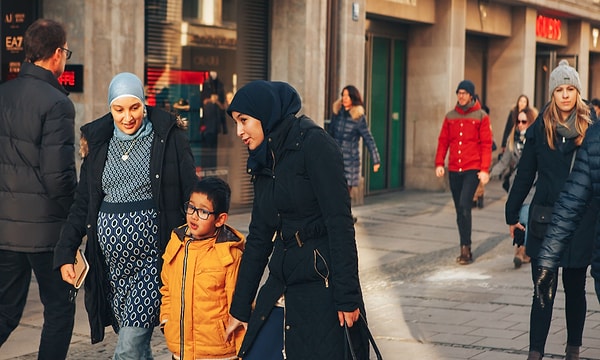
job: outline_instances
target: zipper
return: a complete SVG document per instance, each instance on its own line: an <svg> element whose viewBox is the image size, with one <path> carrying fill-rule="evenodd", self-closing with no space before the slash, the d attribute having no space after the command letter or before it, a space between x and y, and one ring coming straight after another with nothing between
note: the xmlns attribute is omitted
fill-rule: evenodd
<svg viewBox="0 0 600 360"><path fill-rule="evenodd" d="M325 287L328 288L329 286L329 282L328 277L329 279L330 271L328 265L325 259L316 248L314 251L313 249L314 260L313 264L316 272L324 281ZM322 260L326 268L327 273L324 275L318 270L317 265L317 256Z"/></svg>
<svg viewBox="0 0 600 360"><path fill-rule="evenodd" d="M282 355L284 360L288 359L287 358L286 349L286 310L287 306L285 304L285 294L283 294L284 301L284 305L283 309L284 313L283 324L283 342Z"/></svg>
<svg viewBox="0 0 600 360"><path fill-rule="evenodd" d="M185 246L183 266L182 277L181 296L180 300L181 304L180 309L180 359L184 359L184 336L185 332L184 323L185 301L185 289L187 269L188 253L189 246L194 239L190 239L190 240L186 242Z"/></svg>

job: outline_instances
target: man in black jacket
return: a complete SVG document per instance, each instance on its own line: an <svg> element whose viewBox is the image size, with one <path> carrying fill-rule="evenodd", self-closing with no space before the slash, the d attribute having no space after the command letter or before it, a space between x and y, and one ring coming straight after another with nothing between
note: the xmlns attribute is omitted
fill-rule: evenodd
<svg viewBox="0 0 600 360"><path fill-rule="evenodd" d="M77 180L74 155L74 127L75 109L66 91L56 79L63 73L67 61L73 53L68 48L65 29L60 23L46 19L39 19L29 26L24 35L25 60L21 65L18 77L0 86L0 307L0 347L20 322L26 301L33 269L39 288L40 298L44 306L44 321L38 355L39 359L66 359L74 323L75 305L73 301L73 287L62 280L60 273L53 270L53 251L73 200Z"/></svg>

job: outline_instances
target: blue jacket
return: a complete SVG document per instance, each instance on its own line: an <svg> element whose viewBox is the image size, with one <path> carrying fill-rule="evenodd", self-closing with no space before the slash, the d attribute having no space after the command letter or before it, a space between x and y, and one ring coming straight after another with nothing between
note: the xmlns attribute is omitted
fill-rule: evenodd
<svg viewBox="0 0 600 360"><path fill-rule="evenodd" d="M598 209L597 205L600 200L600 125L597 121L587 131L584 141L577 154L572 171L555 204L552 219L539 254L539 265L548 268L556 268L559 264L560 255L565 249L577 246L579 251L588 251L592 256L592 274L596 280L600 280L600 239L593 224L589 226L589 235L584 243L577 244L572 240L581 223L585 220L586 214L593 213L593 221L596 221ZM594 241L596 245L592 248Z"/></svg>

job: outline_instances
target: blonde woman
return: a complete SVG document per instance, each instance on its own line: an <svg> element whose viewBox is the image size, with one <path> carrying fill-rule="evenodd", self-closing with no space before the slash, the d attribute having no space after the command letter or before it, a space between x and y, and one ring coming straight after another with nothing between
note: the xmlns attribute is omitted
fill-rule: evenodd
<svg viewBox="0 0 600 360"><path fill-rule="evenodd" d="M531 128L526 132L526 140L516 176L510 190L506 205L506 222L509 226L510 234L514 235L516 229L525 230L523 224L519 223L519 212L535 180L536 185L529 214L526 253L531 257L534 292L530 321L530 343L528 360L537 360L542 359L552 317L553 301L557 283L553 281L546 294L540 291L539 284L553 274L549 269L540 267L538 257L548 223L551 219L554 204L569 175L578 149L590 124L590 109L580 96L581 86L578 73L564 59L552 72L549 79L550 101ZM566 296L565 308L567 324L567 360L579 359L579 348L582 343L582 336L586 312L585 285L587 268L590 263L593 244L595 216L592 211L588 211L583 218L568 247L561 253L562 278Z"/></svg>

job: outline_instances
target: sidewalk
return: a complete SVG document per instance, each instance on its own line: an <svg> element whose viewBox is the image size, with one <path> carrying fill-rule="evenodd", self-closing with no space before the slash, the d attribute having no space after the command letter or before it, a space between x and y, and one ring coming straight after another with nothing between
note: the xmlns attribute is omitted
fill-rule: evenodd
<svg viewBox="0 0 600 360"><path fill-rule="evenodd" d="M514 270L512 261L513 249L504 220L504 203L507 195L496 180L486 187L484 209L473 209L473 250L475 262L468 266L458 266L455 261L459 248L454 209L449 191L441 193L406 191L372 196L365 198L365 204L352 210L358 218L356 235L359 251L359 267L370 327L385 359L472 360L522 360L527 358L529 313L532 293L531 274L529 265ZM0 350L0 359L35 359L42 319L37 287L33 283L22 323ZM83 304L83 293L78 296L77 321L68 359L110 359L117 338L107 327L107 338L102 344L90 345L86 313ZM583 359L600 359L600 306L593 290L593 280L588 277L588 312L581 355ZM563 291L560 282L553 319L544 359L563 359L566 340ZM155 360L170 360L160 332L155 330L153 341ZM250 213L231 215L229 223L243 232L247 232Z"/></svg>

